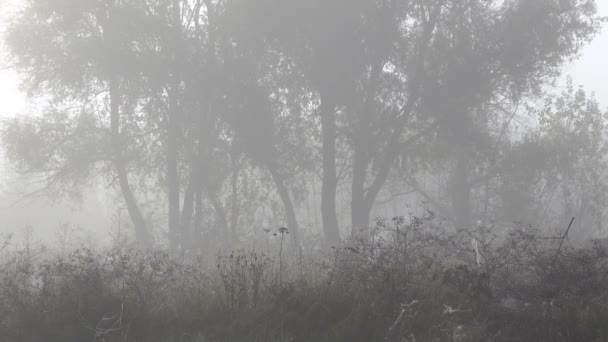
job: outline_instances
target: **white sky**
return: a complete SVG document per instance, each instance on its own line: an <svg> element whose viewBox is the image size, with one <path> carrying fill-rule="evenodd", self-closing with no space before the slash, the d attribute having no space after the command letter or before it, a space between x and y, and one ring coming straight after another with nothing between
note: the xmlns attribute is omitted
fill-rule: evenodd
<svg viewBox="0 0 608 342"><path fill-rule="evenodd" d="M8 67L5 62L4 57L4 48L2 43L4 24L8 16L10 15L15 4L21 0L0 0L0 117L7 116L12 116L26 108L26 98L18 89L18 79L14 72L7 70Z"/></svg>
<svg viewBox="0 0 608 342"><path fill-rule="evenodd" d="M577 61L565 69L564 73L573 77L575 84L582 85L587 90L591 92L595 92L597 98L604 108L608 108L608 23L606 23L603 30L590 45L585 48ZM608 16L608 0L596 0L600 15L604 16Z"/></svg>

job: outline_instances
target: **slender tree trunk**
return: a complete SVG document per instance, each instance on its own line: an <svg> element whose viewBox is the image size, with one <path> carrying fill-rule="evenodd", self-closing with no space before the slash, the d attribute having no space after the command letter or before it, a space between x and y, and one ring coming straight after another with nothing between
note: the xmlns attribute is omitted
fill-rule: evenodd
<svg viewBox="0 0 608 342"><path fill-rule="evenodd" d="M206 250L208 246L204 244L203 235L203 226L202 228L203 220L203 192L202 188L195 191L195 210L193 219L192 230L192 245L194 245L194 250L198 251L200 256Z"/></svg>
<svg viewBox="0 0 608 342"><path fill-rule="evenodd" d="M182 248L186 250L194 248L193 239L193 220L195 200L195 193L197 188L196 171L196 167L193 165L189 179L189 183L184 195L180 225L180 229L182 237Z"/></svg>
<svg viewBox="0 0 608 342"><path fill-rule="evenodd" d="M287 188L285 185L283 177L280 174L276 167L272 165L268 165L267 169L271 175L275 184L277 188L278 193L283 205L287 221L287 227L290 233L293 234L296 243L299 243L299 228L293 204Z"/></svg>
<svg viewBox="0 0 608 342"><path fill-rule="evenodd" d="M420 132L406 140L404 143L400 144L400 137L403 127L400 123L394 128L393 133L388 145L385 149L384 157L379 164L378 171L373 178L373 180L367 189L364 188L364 184L367 166L370 162L369 158L365 161L361 163L357 161L357 155L355 155L353 174L353 183L351 208L351 212L353 227L364 228L368 226L370 220L372 208L380 191L388 178L389 173L396 159L401 148L405 148L430 134L434 129L438 127L438 122L435 122ZM413 100L405 107L404 112L409 113L413 108Z"/></svg>
<svg viewBox="0 0 608 342"><path fill-rule="evenodd" d="M202 227L203 213L203 193L202 189L197 189L195 196L195 212L193 221L193 225L197 235L199 235Z"/></svg>
<svg viewBox="0 0 608 342"><path fill-rule="evenodd" d="M171 104L169 108L170 111L169 116L167 142L167 179L169 214L169 230L170 246L172 250L177 249L182 238L180 230L180 184L178 168L178 148L179 130L177 110L176 89L173 89L173 93L170 100Z"/></svg>
<svg viewBox="0 0 608 342"><path fill-rule="evenodd" d="M336 166L335 147L337 135L337 131L335 119L335 105L328 101L328 96L322 96L321 112L322 134L322 159L323 175L321 201L321 214L326 243L329 246L337 245L340 240L339 229L336 210L336 193L338 181L337 177Z"/></svg>
<svg viewBox="0 0 608 342"><path fill-rule="evenodd" d="M144 247L150 247L153 243L152 237L149 231L145 220L136 201L135 197L129 184L128 174L124 160L122 156L122 148L120 128L120 111L119 104L118 85L116 79L110 79L109 83L111 120L111 131L112 143L114 151L114 163L117 173L120 187L127 209L135 230L137 242Z"/></svg>
<svg viewBox="0 0 608 342"><path fill-rule="evenodd" d="M311 178L312 188L313 196L312 194L313 204L313 213L314 217L315 227L317 229L320 227L319 222L319 215L317 201L317 188L316 184L315 175L313 174Z"/></svg>
<svg viewBox="0 0 608 342"><path fill-rule="evenodd" d="M180 67L177 60L177 52L174 52L173 59L172 72L169 93L167 140L167 179L169 223L169 232L170 246L172 250L176 250L183 238L180 231L180 180L178 168L178 142L180 133L179 128L179 106L177 97L179 93L179 80L178 71ZM173 0L173 16L174 32L176 43L180 38L180 25L180 0Z"/></svg>

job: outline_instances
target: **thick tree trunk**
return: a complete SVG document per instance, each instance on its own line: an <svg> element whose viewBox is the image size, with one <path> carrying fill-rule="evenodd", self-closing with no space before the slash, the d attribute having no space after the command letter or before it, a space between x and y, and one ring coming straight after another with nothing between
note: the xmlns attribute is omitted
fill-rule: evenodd
<svg viewBox="0 0 608 342"><path fill-rule="evenodd" d="M333 246L339 244L340 238L335 199L338 182L336 168L335 147L337 135L337 131L335 119L335 105L330 102L327 96L322 96L321 112L322 134L322 162L323 174L321 202L321 212L323 228L325 236L325 241L328 246Z"/></svg>
<svg viewBox="0 0 608 342"><path fill-rule="evenodd" d="M355 152L353 166L353 173L351 193L351 221L353 234L361 233L368 228L369 224L371 208L375 197L373 198L371 203L366 197L365 184L368 161L366 157L367 150L366 152L363 147L359 147L355 143Z"/></svg>
<svg viewBox="0 0 608 342"><path fill-rule="evenodd" d="M376 198L367 199L365 185L368 174L368 167L371 160L372 149L371 136L372 123L371 124L378 80L382 64L379 62L375 62L372 67L370 78L365 91L366 95L364 100L356 111L357 115L357 133L354 139L353 175L352 179L351 196L351 217L352 233L354 234L363 232L368 228L370 216L371 208Z"/></svg>
<svg viewBox="0 0 608 342"><path fill-rule="evenodd" d="M468 174L468 157L465 151L458 151L456 163L452 172L450 183L450 196L455 224L459 229L469 229L473 228L472 225L471 189Z"/></svg>
<svg viewBox="0 0 608 342"><path fill-rule="evenodd" d="M129 184L128 174L124 160L122 156L122 148L120 128L120 113L119 102L118 85L115 79L109 80L110 104L111 134L114 153L114 162L119 182L120 187L127 209L135 230L137 243L144 247L149 247L153 245L153 240L143 216L136 201L135 197Z"/></svg>
<svg viewBox="0 0 608 342"><path fill-rule="evenodd" d="M293 204L287 188L285 185L284 180L276 168L272 165L268 165L267 169L271 175L275 184L277 188L278 193L283 205L287 221L287 227L290 233L293 234L296 243L299 243L299 228Z"/></svg>
<svg viewBox="0 0 608 342"><path fill-rule="evenodd" d="M371 211L372 207L364 198L358 197L353 196L351 204L351 218L352 224L353 234L364 234L369 227L370 223Z"/></svg>

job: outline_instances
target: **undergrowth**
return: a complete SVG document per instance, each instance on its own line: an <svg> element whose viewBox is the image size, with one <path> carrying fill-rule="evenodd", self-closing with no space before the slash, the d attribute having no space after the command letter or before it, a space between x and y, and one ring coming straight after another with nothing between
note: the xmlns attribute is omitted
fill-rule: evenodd
<svg viewBox="0 0 608 342"><path fill-rule="evenodd" d="M0 341L198 341L202 342L375 341L608 341L608 249L599 242L585 247L557 246L563 240L543 237L530 227L519 227L499 237L488 229L450 232L431 213L426 217L381 221L370 230L356 234L342 245L333 247L323 255L304 255L294 243L287 243L265 251L239 250L218 256L216 260L176 257L161 251L140 251L119 247L103 251L79 249L67 254L54 254L49 251L35 255L29 250L4 248L0 265Z"/></svg>

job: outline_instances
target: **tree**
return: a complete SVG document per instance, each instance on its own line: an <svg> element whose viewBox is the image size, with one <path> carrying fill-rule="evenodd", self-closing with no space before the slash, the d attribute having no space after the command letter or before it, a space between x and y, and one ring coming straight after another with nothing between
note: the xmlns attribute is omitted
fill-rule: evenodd
<svg viewBox="0 0 608 342"><path fill-rule="evenodd" d="M560 94L547 97L544 106L539 112L539 144L547 150L545 167L542 171L544 176L542 184L552 196L540 200L544 207L553 208L562 214L550 216L557 218L557 222L545 222L557 224L575 215L578 219L577 230L581 233L584 226L592 227L599 232L603 224L603 217L607 201L606 192L608 185L605 178L607 145L606 136L606 113L600 109L596 99L587 95L582 88L576 89L570 81L564 91ZM539 215L536 223L541 224L546 218Z"/></svg>
<svg viewBox="0 0 608 342"><path fill-rule="evenodd" d="M421 110L438 119L439 126L437 146L444 146L451 159L451 171L448 189L455 224L460 227L471 227L473 223L472 191L481 181L494 176L500 168L496 167L496 151L487 148L501 143L501 139L505 138L504 131L517 111L518 105L528 97L540 94L542 87L557 76L564 63L574 57L583 45L591 39L599 27L600 20L596 15L594 3L586 1L569 1L565 2L520 0L515 2L506 2L497 9L489 3L467 2L447 2L452 7L445 20L440 21L429 58L429 64L435 65L428 72ZM489 165L484 174L473 174L472 165Z"/></svg>
<svg viewBox="0 0 608 342"><path fill-rule="evenodd" d="M451 1L404 2L388 1L314 1L305 3L268 0L255 5L240 1L230 2L247 17L238 17L241 30L255 42L266 41L296 62L296 71L304 74L311 92L317 95L321 130L323 183L322 198L323 223L327 239L332 244L338 240L335 198L338 176L336 169L336 140L345 134L352 157L351 217L353 227L367 227L371 210L397 159L408 159L407 151L422 139L431 138L438 132L442 142L452 149L454 161L451 178L452 209L459 225L471 225L471 188L468 164L475 156L469 136L485 135L488 120L473 120L473 115L490 118L500 111L490 105L499 101L501 108L517 103L524 95L538 90L547 78L556 75L563 62L576 55L577 50L597 32L599 22L593 1L507 1L503 2Z"/></svg>
<svg viewBox="0 0 608 342"><path fill-rule="evenodd" d="M145 15L142 8L133 3L122 3L86 1L72 2L53 3L29 2L9 30L7 44L16 68L24 78L24 86L30 95L51 98L41 119L35 119L30 122L13 121L5 130L5 145L13 159L27 166L23 171L36 172L44 175L47 186L59 186L75 179L75 164L87 169L89 177L108 169L99 165L111 162L139 241L144 245L151 244L151 236L136 199L129 181L129 160L125 155L138 153L137 142L128 138L141 128L136 115L123 115L131 111L138 111L137 90L142 74L151 61L145 59L133 46L133 41L144 41L150 27L156 27L158 23L155 19ZM26 135L21 139L14 133L25 130L38 136L38 147L50 146L54 149L41 148L33 149ZM82 130L83 125L74 131L64 130L75 122L88 122L87 126L93 131ZM107 151L103 146L112 146ZM95 150L105 151L102 155ZM99 116L94 120L94 113Z"/></svg>

